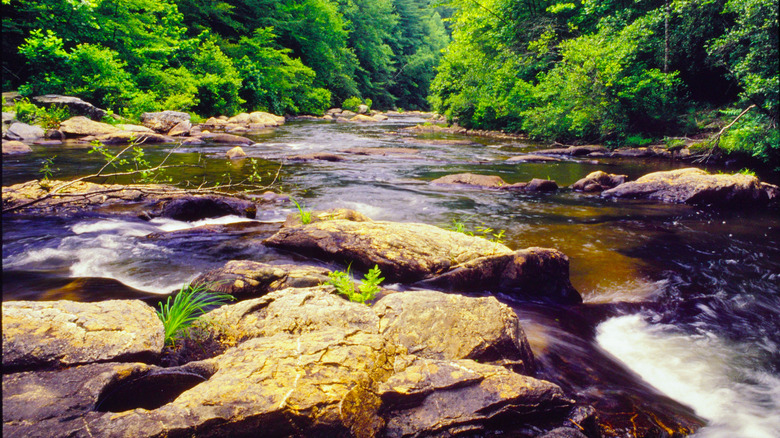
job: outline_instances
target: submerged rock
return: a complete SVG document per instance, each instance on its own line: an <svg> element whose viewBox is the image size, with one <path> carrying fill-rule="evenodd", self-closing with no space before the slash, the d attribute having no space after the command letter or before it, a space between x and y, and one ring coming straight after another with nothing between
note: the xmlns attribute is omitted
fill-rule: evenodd
<svg viewBox="0 0 780 438"><path fill-rule="evenodd" d="M377 264L388 281L411 283L424 281L428 285L451 290L492 290L511 291L525 297L569 303L581 303L581 298L569 282L567 257L556 250L539 248L514 251L502 244L424 224L371 221L356 222L351 220L336 219L315 222L301 226L286 226L273 236L264 241L266 245L341 262L352 262L357 269L367 269Z"/></svg>
<svg viewBox="0 0 780 438"><path fill-rule="evenodd" d="M780 193L777 186L760 182L755 176L740 174L712 174L697 168L687 168L675 170L650 173L641 177L635 181L623 183L612 189L603 192L601 196L619 198L636 198L656 200L665 202L721 206L725 207L749 204L758 205L766 204L771 201L776 202Z"/></svg>
<svg viewBox="0 0 780 438"><path fill-rule="evenodd" d="M599 192L616 187L617 186L627 181L627 175L608 174L602 171L596 171L589 174L585 177L577 181L569 187L574 191L593 192Z"/></svg>
<svg viewBox="0 0 780 438"><path fill-rule="evenodd" d="M344 161L344 158L338 155L332 153L322 152L316 153L295 155L287 157L288 160L297 161L304 161L319 160L324 161L335 162Z"/></svg>
<svg viewBox="0 0 780 438"><path fill-rule="evenodd" d="M431 184L444 185L462 185L505 190L513 190L531 192L543 192L554 191L558 189L557 183L551 180L533 179L529 182L522 182L511 184L508 183L498 176L490 175L483 175L468 173L463 173L444 176L431 181Z"/></svg>
<svg viewBox="0 0 780 438"><path fill-rule="evenodd" d="M34 302L22 301L2 302L3 360L3 369L19 368L26 369L48 366L68 366L96 362L128 360L150 360L160 355L163 345L163 326L153 308L138 300L112 300L96 303L82 303L67 301Z"/></svg>

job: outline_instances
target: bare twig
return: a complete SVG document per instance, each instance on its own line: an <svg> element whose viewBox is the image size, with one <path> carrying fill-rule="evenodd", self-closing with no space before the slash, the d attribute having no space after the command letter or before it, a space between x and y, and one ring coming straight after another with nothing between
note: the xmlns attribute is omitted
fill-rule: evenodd
<svg viewBox="0 0 780 438"><path fill-rule="evenodd" d="M756 107L756 104L752 104L744 110L733 120L727 125L705 142L712 145L708 152L702 155L702 157L693 162L705 162L709 160L715 153L720 153L719 142L722 135L730 128L742 117L750 110Z"/></svg>

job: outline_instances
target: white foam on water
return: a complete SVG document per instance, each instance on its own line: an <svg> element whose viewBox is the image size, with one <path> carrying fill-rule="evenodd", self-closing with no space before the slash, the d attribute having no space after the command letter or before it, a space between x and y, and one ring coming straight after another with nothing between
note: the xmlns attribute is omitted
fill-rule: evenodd
<svg viewBox="0 0 780 438"><path fill-rule="evenodd" d="M152 293L168 293L178 288L197 274L183 261L176 261L172 250L142 237L154 232L180 230L208 224L225 224L249 220L235 216L228 216L189 223L167 219L157 219L151 222L141 222L116 219L84 220L70 227L73 234L54 240L48 241L43 245L3 258L5 269L36 270L68 269L71 277L98 277L115 279L130 287Z"/></svg>
<svg viewBox="0 0 780 438"><path fill-rule="evenodd" d="M700 438L777 438L780 434L780 378L751 368L749 359L713 334L697 335L682 334L672 326L648 324L639 314L612 318L600 324L597 329L597 341L603 348L622 361L649 383L670 397L693 408L697 414L709 421L708 425L698 431L694 436Z"/></svg>
<svg viewBox="0 0 780 438"><path fill-rule="evenodd" d="M150 223L156 227L155 231L161 231L166 232L184 230L206 225L223 225L235 223L256 221L255 220L234 215L229 215L225 216L213 218L208 218L191 222L180 221L168 218L156 218L151 220Z"/></svg>

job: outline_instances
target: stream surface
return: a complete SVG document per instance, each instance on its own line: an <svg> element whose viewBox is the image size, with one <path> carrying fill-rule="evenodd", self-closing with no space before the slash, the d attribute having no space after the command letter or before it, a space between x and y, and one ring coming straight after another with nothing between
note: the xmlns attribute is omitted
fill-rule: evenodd
<svg viewBox="0 0 780 438"><path fill-rule="evenodd" d="M177 147L169 162L195 166L168 170L174 180L236 182L256 170L268 183L279 173L275 191L291 194L309 210L342 207L357 210L376 220L426 223L449 228L456 219L472 230L484 227L505 231L503 239L511 249L539 246L559 249L570 257L572 283L585 299L582 306L567 308L516 301L499 293L496 297L516 309L539 362L541 374L603 410L619 411L634 403L664 404L668 397L689 407L709 423L695 437L780 437L780 215L777 210L749 209L727 211L652 202L607 200L562 189L552 194L530 194L493 190L433 186L428 181L448 174L466 172L500 175L508 184L546 177L565 187L595 170L626 174L632 179L653 171L685 167L681 164L659 159L589 159L551 163L506 163L506 158L547 147L526 141L427 134L413 136L396 130L426 121L411 115L369 125L295 120L273 130L248 136L259 143L242 149L257 161L224 159L228 146ZM186 234L186 230L205 224L227 224L247 220L229 216L192 223L165 219L145 220L92 214L69 218L10 215L3 216L3 301L68 299L90 301L170 293L199 274L236 258L275 263L300 263L304 260L263 247L251 234ZM42 158L56 154L54 178L62 179L94 173L105 163L99 154L89 154L87 145L66 144L53 146L33 146L33 154L3 158L3 186L39 178ZM280 222L295 209L288 202L260 207L255 222ZM415 154L361 155L348 153L349 148L403 147L418 150ZM287 156L327 151L344 157L344 161L286 161ZM148 161L158 163L175 145L144 145ZM156 239L147 236L168 231L183 231L182 238ZM459 140L455 146L442 140Z"/></svg>

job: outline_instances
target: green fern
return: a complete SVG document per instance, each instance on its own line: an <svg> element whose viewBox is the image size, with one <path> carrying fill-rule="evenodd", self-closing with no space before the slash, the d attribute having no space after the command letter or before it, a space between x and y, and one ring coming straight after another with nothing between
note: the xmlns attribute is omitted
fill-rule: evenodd
<svg viewBox="0 0 780 438"><path fill-rule="evenodd" d="M231 294L208 293L209 286L205 284L192 285L184 284L175 297L168 297L166 304L159 302L158 316L163 323L165 331L165 345L174 345L175 339L185 336L192 325L209 307L223 305L235 299Z"/></svg>

